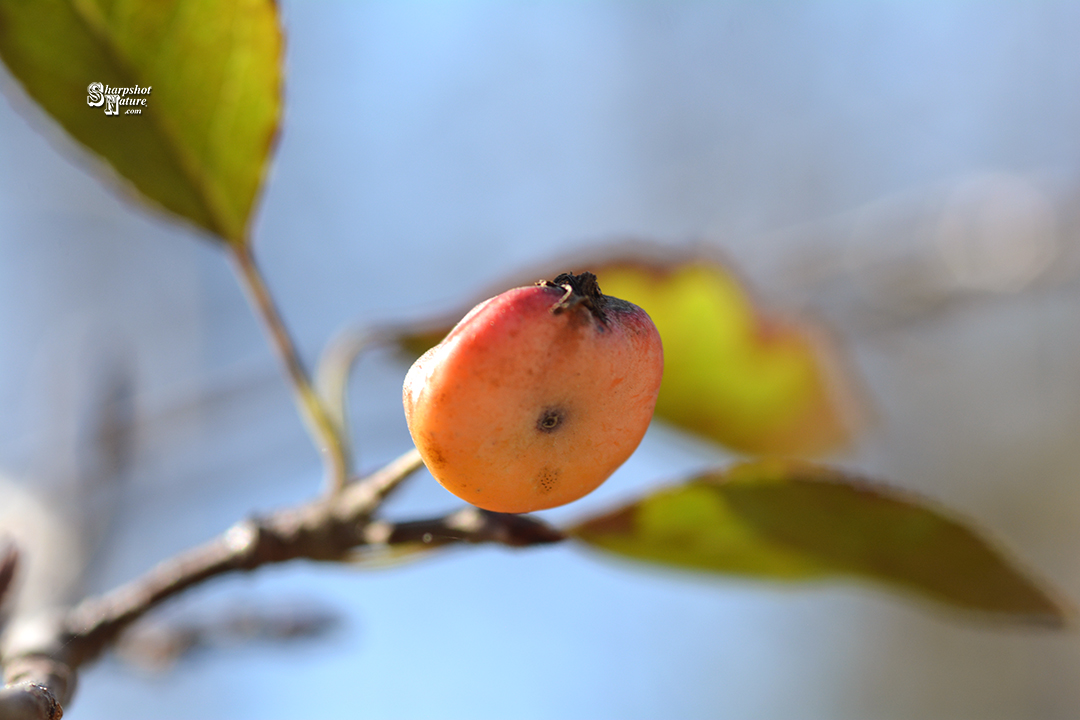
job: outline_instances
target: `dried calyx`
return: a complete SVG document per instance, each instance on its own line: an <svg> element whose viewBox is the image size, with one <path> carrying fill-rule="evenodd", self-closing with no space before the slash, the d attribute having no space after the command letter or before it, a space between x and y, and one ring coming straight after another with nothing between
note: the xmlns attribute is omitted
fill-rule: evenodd
<svg viewBox="0 0 1080 720"><path fill-rule="evenodd" d="M552 281L542 280L537 282L537 286L559 288L565 293L561 299L551 307L551 313L556 314L581 306L590 310L595 318L606 325L608 321L605 309L608 300L602 293L598 284L595 274L587 271L577 275L570 273L563 273L559 275Z"/></svg>

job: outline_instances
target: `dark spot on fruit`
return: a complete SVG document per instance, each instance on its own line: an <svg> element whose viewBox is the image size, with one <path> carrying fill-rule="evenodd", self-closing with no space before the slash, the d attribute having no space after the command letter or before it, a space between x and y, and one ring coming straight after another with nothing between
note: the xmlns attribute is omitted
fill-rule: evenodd
<svg viewBox="0 0 1080 720"><path fill-rule="evenodd" d="M437 444L428 436L428 456L427 461L432 465L436 467L440 467L445 465L447 461L446 458Z"/></svg>
<svg viewBox="0 0 1080 720"><path fill-rule="evenodd" d="M548 467L544 467L537 476L536 480L536 484L539 490L544 493L548 493L552 491L558 483L559 475L559 470Z"/></svg>
<svg viewBox="0 0 1080 720"><path fill-rule="evenodd" d="M555 431L565 423L566 417L566 413L564 409L557 407L550 407L542 410L537 421L536 426L537 430L544 433L551 433Z"/></svg>

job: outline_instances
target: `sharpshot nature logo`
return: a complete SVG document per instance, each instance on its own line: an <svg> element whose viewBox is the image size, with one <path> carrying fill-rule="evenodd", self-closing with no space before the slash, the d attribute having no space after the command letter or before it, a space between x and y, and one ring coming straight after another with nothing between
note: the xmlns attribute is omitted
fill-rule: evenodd
<svg viewBox="0 0 1080 720"><path fill-rule="evenodd" d="M121 115L121 107L124 107L123 114L141 114L143 109L147 106L147 96L151 94L152 86L114 87L98 82L91 82L88 87L87 105L91 107L100 107L104 104L104 111L106 115Z"/></svg>

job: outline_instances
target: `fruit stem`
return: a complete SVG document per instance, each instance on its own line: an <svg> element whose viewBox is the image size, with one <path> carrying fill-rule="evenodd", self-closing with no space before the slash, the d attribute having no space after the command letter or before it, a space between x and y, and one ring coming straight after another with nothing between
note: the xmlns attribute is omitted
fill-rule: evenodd
<svg viewBox="0 0 1080 720"><path fill-rule="evenodd" d="M323 460L328 495L338 494L347 485L350 463L348 444L321 399L314 389L292 338L289 333L248 245L239 246L233 244L230 248L240 282L246 293L255 313L259 317L282 364L293 389L295 399L309 433Z"/></svg>
<svg viewBox="0 0 1080 720"><path fill-rule="evenodd" d="M607 299L601 292L596 276L590 272L584 272L578 275L571 273L563 273L559 275L552 281L541 280L537 285L547 287L562 288L565 292L564 296L550 308L553 314L558 314L576 307L580 305L590 310L597 320L607 326L607 316L605 310Z"/></svg>

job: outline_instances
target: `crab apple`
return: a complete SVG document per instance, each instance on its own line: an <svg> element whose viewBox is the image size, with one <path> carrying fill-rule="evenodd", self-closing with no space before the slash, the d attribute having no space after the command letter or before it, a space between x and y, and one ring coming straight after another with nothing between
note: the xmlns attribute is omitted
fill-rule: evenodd
<svg viewBox="0 0 1080 720"><path fill-rule="evenodd" d="M514 514L564 505L593 491L637 449L653 414L663 370L662 344L655 325L641 307L602 294L593 274L585 272L510 290L475 306L440 343L418 359L406 375L403 391L404 410L412 438L431 473L448 491L483 509Z"/></svg>

